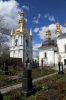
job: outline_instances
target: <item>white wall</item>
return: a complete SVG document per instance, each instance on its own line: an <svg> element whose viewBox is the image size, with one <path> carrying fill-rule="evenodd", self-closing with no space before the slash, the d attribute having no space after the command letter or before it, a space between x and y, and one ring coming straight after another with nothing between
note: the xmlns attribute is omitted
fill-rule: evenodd
<svg viewBox="0 0 66 100"><path fill-rule="evenodd" d="M59 52L65 52L65 47L64 46L66 43L66 38L58 38L57 41L58 46L59 50Z"/></svg>
<svg viewBox="0 0 66 100"><path fill-rule="evenodd" d="M59 60L59 56L58 53L55 53L55 64L57 65Z"/></svg>
<svg viewBox="0 0 66 100"><path fill-rule="evenodd" d="M50 49L51 50L40 50L39 53L39 66L41 66L41 60L43 57L44 61L44 65L50 65L48 64L53 65L55 61L54 56L54 51ZM44 59L44 55L45 51L47 54L47 59Z"/></svg>

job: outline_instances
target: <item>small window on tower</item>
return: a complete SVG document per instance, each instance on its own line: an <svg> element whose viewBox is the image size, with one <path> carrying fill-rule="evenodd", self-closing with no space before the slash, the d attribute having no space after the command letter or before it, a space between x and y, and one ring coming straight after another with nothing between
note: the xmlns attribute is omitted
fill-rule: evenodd
<svg viewBox="0 0 66 100"><path fill-rule="evenodd" d="M18 40L16 38L15 42L15 46L17 46L17 44Z"/></svg>
<svg viewBox="0 0 66 100"><path fill-rule="evenodd" d="M66 44L65 46L65 53L66 51Z"/></svg>
<svg viewBox="0 0 66 100"><path fill-rule="evenodd" d="M26 40L26 46L28 46L28 40Z"/></svg>
<svg viewBox="0 0 66 100"><path fill-rule="evenodd" d="M44 58L47 58L47 53L45 51L44 56Z"/></svg>

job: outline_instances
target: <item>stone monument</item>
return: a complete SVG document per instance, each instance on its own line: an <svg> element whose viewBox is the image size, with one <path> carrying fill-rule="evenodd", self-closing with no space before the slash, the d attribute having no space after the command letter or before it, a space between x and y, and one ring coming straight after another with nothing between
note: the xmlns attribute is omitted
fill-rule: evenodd
<svg viewBox="0 0 66 100"><path fill-rule="evenodd" d="M27 97L33 93L32 81L31 74L31 69L26 69L28 68L24 69L22 81L22 94Z"/></svg>

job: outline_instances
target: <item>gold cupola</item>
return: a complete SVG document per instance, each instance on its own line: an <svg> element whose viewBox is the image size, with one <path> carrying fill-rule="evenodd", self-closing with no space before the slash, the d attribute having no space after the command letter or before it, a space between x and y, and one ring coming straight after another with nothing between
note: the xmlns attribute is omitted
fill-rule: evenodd
<svg viewBox="0 0 66 100"><path fill-rule="evenodd" d="M62 30L60 28L60 24L58 22L56 25L56 33L58 33L62 34Z"/></svg>
<svg viewBox="0 0 66 100"><path fill-rule="evenodd" d="M26 26L26 20L24 18L25 15L24 12L21 12L20 14L20 18L18 24L19 22L19 28L15 31L17 34L21 32L23 32L27 34L28 34L28 32L25 26Z"/></svg>
<svg viewBox="0 0 66 100"><path fill-rule="evenodd" d="M46 32L46 38L47 40L51 39L51 31L48 29Z"/></svg>

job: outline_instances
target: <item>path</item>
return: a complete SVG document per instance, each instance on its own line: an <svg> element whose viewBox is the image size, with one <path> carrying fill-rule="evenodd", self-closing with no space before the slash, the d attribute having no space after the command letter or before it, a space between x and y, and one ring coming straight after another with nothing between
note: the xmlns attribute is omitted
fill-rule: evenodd
<svg viewBox="0 0 66 100"><path fill-rule="evenodd" d="M22 87L22 83L18 83L18 84L13 85L2 88L0 88L1 93L3 94L8 92L14 89L16 89ZM34 82L42 79L52 75L57 74L57 72L49 75L48 75L37 78L32 80L32 82Z"/></svg>
<svg viewBox="0 0 66 100"><path fill-rule="evenodd" d="M58 70L60 69L58 68L60 67L56 66L54 67L53 68L53 69ZM65 66L64 64L63 69L66 68L66 64ZM62 66L60 66L61 71L62 70Z"/></svg>
<svg viewBox="0 0 66 100"><path fill-rule="evenodd" d="M22 87L22 83L18 83L18 84L13 85L2 88L0 88L1 93L5 93L11 90L16 89ZM37 78L32 80L34 82L42 79L52 75L57 74L57 72L55 73L48 75ZM53 69L58 70L58 66L54 67L53 68ZM66 68L66 65L64 65L63 68Z"/></svg>

